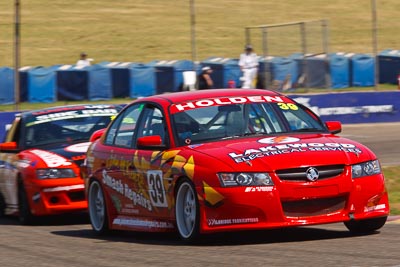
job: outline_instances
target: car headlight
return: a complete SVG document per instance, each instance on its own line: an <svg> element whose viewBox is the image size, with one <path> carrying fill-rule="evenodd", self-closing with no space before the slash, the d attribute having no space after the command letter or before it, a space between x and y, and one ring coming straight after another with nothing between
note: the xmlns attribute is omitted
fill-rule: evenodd
<svg viewBox="0 0 400 267"><path fill-rule="evenodd" d="M352 165L352 178L358 178L371 175L380 174L381 172L381 170L380 165L378 160L372 160L374 161L370 161L362 163Z"/></svg>
<svg viewBox="0 0 400 267"><path fill-rule="evenodd" d="M76 177L76 175L73 170L74 169L64 168L48 168L46 169L38 169L36 170L37 178L40 179L47 179L66 178L71 178Z"/></svg>
<svg viewBox="0 0 400 267"><path fill-rule="evenodd" d="M223 187L242 186L270 186L274 185L273 181L268 173L219 173L218 176Z"/></svg>

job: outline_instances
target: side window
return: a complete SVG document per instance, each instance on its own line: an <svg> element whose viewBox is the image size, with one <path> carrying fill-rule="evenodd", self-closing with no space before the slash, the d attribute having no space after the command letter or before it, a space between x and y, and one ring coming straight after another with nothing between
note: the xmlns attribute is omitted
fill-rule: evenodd
<svg viewBox="0 0 400 267"><path fill-rule="evenodd" d="M167 139L166 134L167 132L165 123L164 116L160 109L157 108L152 106L151 106L144 108L142 122L139 128L138 129L138 137L156 135L160 135L164 145L165 144Z"/></svg>
<svg viewBox="0 0 400 267"><path fill-rule="evenodd" d="M106 139L105 140L105 144L126 147L132 147L133 142L133 138L136 128L137 123L144 104L137 104L139 105L134 105L125 110L124 113L117 117L117 118L110 127L107 133Z"/></svg>

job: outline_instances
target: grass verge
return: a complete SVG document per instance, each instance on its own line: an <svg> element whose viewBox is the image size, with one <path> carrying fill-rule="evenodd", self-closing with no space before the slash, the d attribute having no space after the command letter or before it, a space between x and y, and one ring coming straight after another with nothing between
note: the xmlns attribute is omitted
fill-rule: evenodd
<svg viewBox="0 0 400 267"><path fill-rule="evenodd" d="M383 167L383 171L386 179L386 184L389 195L390 209L390 214L393 215L400 215L400 166L391 166L389 167Z"/></svg>

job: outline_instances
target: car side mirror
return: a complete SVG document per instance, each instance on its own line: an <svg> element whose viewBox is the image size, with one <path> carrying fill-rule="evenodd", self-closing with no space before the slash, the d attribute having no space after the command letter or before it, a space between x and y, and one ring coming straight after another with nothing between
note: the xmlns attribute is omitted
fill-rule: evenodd
<svg viewBox="0 0 400 267"><path fill-rule="evenodd" d="M100 138L101 138L101 137L104 133L106 130L106 128L104 128L99 130L98 130L94 132L91 136L89 140L91 142L93 142Z"/></svg>
<svg viewBox="0 0 400 267"><path fill-rule="evenodd" d="M153 135L151 136L147 136L139 137L137 140L137 147L138 149L153 150L162 150L166 148L166 146L162 144L162 140L161 136L157 135Z"/></svg>
<svg viewBox="0 0 400 267"><path fill-rule="evenodd" d="M6 143L1 143L0 146L0 151L9 152L13 152L17 150L18 148L17 143L15 142L4 142Z"/></svg>
<svg viewBox="0 0 400 267"><path fill-rule="evenodd" d="M341 132L342 130L341 122L337 121L329 121L325 123L330 133L335 134L337 134Z"/></svg>

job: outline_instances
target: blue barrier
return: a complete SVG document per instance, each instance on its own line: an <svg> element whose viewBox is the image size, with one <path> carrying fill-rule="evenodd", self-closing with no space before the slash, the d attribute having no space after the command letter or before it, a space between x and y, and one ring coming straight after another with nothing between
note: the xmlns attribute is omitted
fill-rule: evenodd
<svg viewBox="0 0 400 267"><path fill-rule="evenodd" d="M379 83L398 84L398 78L397 78L400 73L400 50L395 50L389 49L381 52L378 57L379 67Z"/></svg>
<svg viewBox="0 0 400 267"><path fill-rule="evenodd" d="M389 92L354 92L322 94L298 95L288 95L298 102L310 108L325 121L333 120L337 120L343 123L366 123L389 122L400 122L400 91Z"/></svg>
<svg viewBox="0 0 400 267"><path fill-rule="evenodd" d="M108 100L114 97L139 97L152 95L157 93L176 92L182 89L184 71L199 71L200 65L188 60L160 61L156 60L146 64L136 63L119 63L115 66L108 62L102 62L98 64L80 69L73 65L55 66L46 68L38 67L20 69L20 100L32 102L52 102L56 100ZM271 74L268 83L277 82L281 84L290 79L292 85L298 86L298 82L302 82L307 87L320 88L325 87L328 74L331 78L331 88L345 88L351 86L374 86L374 80L375 58L366 54L356 54L350 57L342 54L330 54L328 60L317 57L305 57L298 53L287 57L270 57L266 60L260 60L258 81L257 88L264 88L265 76L266 71ZM240 87L240 79L241 73L236 59L218 58L214 57L201 61L201 66L209 65L214 71L212 77L216 88L225 88L235 84L236 87ZM397 83L397 77L400 73L400 50L383 50L378 57L380 70L379 75L381 83ZM10 68L0 66L0 104L14 104L14 71ZM300 77L303 73L307 75Z"/></svg>

